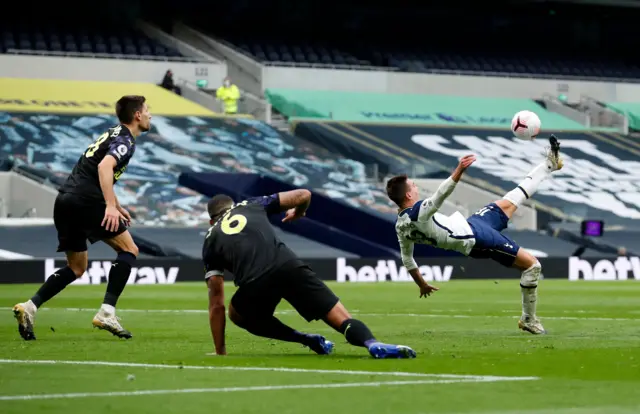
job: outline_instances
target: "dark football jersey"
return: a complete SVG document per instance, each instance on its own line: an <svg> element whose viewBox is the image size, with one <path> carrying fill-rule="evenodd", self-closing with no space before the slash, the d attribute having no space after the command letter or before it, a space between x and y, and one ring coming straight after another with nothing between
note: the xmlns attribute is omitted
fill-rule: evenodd
<svg viewBox="0 0 640 414"><path fill-rule="evenodd" d="M205 269L205 278L218 275L223 275L226 270L234 275L234 282L236 286L241 286L263 276L267 276L277 270L287 266L295 267L303 264L292 251L277 237L267 215L275 214L280 212L280 202L278 194L273 195L249 199L235 205L210 228L205 238L202 252Z"/></svg>
<svg viewBox="0 0 640 414"><path fill-rule="evenodd" d="M115 158L117 163L114 169L114 183L118 181L121 176L126 170L129 162L135 151L135 140L128 128L122 125L117 125L103 134L92 144L87 149L78 161L66 181L58 191L65 193L72 193L86 198L104 202L104 197L100 185L98 171L98 166L106 155L111 155Z"/></svg>

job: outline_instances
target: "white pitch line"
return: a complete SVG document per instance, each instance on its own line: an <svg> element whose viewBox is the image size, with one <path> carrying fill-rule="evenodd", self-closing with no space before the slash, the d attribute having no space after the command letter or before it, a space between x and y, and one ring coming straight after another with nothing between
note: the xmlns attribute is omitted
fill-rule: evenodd
<svg viewBox="0 0 640 414"><path fill-rule="evenodd" d="M407 372L391 371L362 371L340 370L309 369L278 367L254 367L232 366L214 366L174 365L120 362L100 361L80 361L58 360L26 360L0 359L0 364L46 365L74 365L97 366L172 369L211 370L248 371L306 373L346 375L353 375L409 377L436 378L461 379L484 381L526 381L540 379L537 377L515 377L470 375L442 374L434 374Z"/></svg>
<svg viewBox="0 0 640 414"><path fill-rule="evenodd" d="M149 395L177 394L200 393L221 393L255 391L268 391L302 389L324 389L392 386L436 384L467 383L507 381L511 379L443 379L441 380L424 380L369 382L347 383L323 384L302 384L270 386L230 387L214 388L201 388L166 390L147 390L112 392L85 393L49 394L16 395L0 396L0 401L25 400L62 399L97 397L115 397Z"/></svg>
<svg viewBox="0 0 640 414"><path fill-rule="evenodd" d="M456 318L460 319L473 318L518 318L521 316L515 314L511 316L506 315L502 316L498 315L468 315L437 313L439 314L427 313L363 313L352 311L352 314L367 317L416 317L439 318ZM117 312L122 313L182 313L205 314L209 312L205 309L131 309L118 309ZM561 316L542 316L542 319L555 320L597 321L640 321L640 318L620 318L598 317L583 317ZM64 311L87 312L96 312L98 309L88 308L44 308L38 311ZM275 314L282 315L297 313L291 309L284 311L276 311ZM13 308L0 308L1 310L10 310Z"/></svg>

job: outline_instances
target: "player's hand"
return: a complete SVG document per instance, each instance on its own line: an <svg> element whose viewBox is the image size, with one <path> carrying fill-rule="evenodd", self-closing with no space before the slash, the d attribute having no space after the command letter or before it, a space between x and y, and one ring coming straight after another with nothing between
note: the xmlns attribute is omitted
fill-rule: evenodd
<svg viewBox="0 0 640 414"><path fill-rule="evenodd" d="M469 155L463 156L459 162L458 168L459 168L463 171L464 171L472 164L476 161L476 159L475 155L471 154Z"/></svg>
<svg viewBox="0 0 640 414"><path fill-rule="evenodd" d="M299 212L296 208L292 208L287 211L285 216L282 221L283 223L286 222L290 222L298 219L302 217L307 213L303 212Z"/></svg>
<svg viewBox="0 0 640 414"><path fill-rule="evenodd" d="M132 219L130 213L125 209L121 207L118 207L118 211L119 211L121 215L123 220L129 225L131 223Z"/></svg>
<svg viewBox="0 0 640 414"><path fill-rule="evenodd" d="M112 232L116 232L120 225L120 220L122 219L122 215L115 206L107 206L105 210L105 214L101 225L105 227L106 230Z"/></svg>
<svg viewBox="0 0 640 414"><path fill-rule="evenodd" d="M420 287L420 298L429 296L434 292L439 290L440 289L436 287L429 284L425 282L425 284L421 286Z"/></svg>

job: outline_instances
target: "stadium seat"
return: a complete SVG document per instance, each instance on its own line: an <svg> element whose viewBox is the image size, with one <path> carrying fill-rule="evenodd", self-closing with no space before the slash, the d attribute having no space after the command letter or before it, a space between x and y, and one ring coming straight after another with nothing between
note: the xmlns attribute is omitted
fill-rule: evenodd
<svg viewBox="0 0 640 414"><path fill-rule="evenodd" d="M106 45L103 43L96 43L95 46L95 52L97 53L104 54L108 53Z"/></svg>
<svg viewBox="0 0 640 414"><path fill-rule="evenodd" d="M147 55L178 57L182 56L179 51L156 44L144 34L134 29L123 29L115 33L112 27L103 27L99 25L71 32L63 29L64 25L60 21L53 24L24 23L15 25L9 21L4 23L0 38L0 49L4 52L10 49L35 50L43 52L49 51L56 52L74 52L124 55L128 56Z"/></svg>

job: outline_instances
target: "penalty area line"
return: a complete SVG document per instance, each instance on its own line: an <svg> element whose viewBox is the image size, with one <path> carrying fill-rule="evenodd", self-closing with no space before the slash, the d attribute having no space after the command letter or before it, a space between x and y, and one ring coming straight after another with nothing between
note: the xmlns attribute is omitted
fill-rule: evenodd
<svg viewBox="0 0 640 414"><path fill-rule="evenodd" d="M131 391L83 393L48 394L14 395L0 396L0 401L31 400L64 399L107 397L118 397L152 395L180 394L203 393L222 393L256 391L271 391L305 389L327 389L396 386L438 384L470 383L489 382L508 381L513 379L494 377L489 377L485 378L470 378L398 381L364 382L347 383L305 384L265 386L231 387L178 389L170 390L143 390Z"/></svg>

